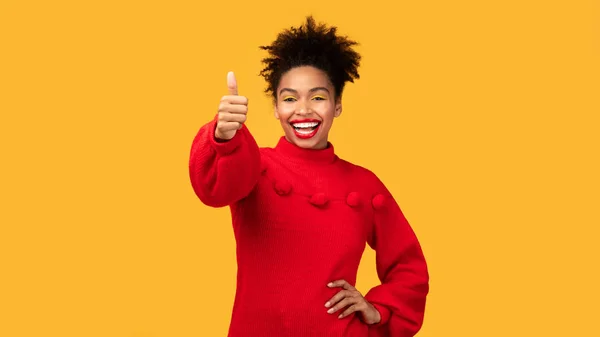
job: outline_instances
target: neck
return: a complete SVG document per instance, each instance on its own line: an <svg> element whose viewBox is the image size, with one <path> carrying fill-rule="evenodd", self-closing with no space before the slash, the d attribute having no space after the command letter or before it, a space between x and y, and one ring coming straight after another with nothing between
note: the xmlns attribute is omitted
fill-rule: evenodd
<svg viewBox="0 0 600 337"><path fill-rule="evenodd" d="M327 141L323 144L319 144L319 146L314 148L303 148L291 142L284 136L282 136L279 141L276 147L276 151L293 161L310 162L324 164L329 164L334 162L337 158L332 144Z"/></svg>

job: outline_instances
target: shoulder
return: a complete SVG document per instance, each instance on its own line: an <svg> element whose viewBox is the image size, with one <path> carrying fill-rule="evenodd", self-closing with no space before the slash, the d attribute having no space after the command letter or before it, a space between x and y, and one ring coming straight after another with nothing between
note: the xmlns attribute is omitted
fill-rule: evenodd
<svg viewBox="0 0 600 337"><path fill-rule="evenodd" d="M261 172L264 172L268 166L272 166L270 165L273 160L274 150L272 147L261 146L259 149L260 156L261 162Z"/></svg>
<svg viewBox="0 0 600 337"><path fill-rule="evenodd" d="M274 148L272 147L260 146L259 149L260 153L265 155L269 155L273 154L274 150Z"/></svg>
<svg viewBox="0 0 600 337"><path fill-rule="evenodd" d="M367 193L373 196L377 194L388 194L387 188L377 174L373 170L361 165L347 161L348 160L339 159L340 163L344 170L348 171L351 176L352 184L357 184L361 186Z"/></svg>
<svg viewBox="0 0 600 337"><path fill-rule="evenodd" d="M261 146L263 147L259 147L259 150L261 157L263 160L272 161L277 157L277 154L274 148L273 147Z"/></svg>

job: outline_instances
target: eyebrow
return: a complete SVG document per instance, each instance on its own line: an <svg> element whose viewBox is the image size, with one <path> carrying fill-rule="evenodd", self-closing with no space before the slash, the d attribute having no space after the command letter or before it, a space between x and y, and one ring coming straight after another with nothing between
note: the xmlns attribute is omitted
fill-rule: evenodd
<svg viewBox="0 0 600 337"><path fill-rule="evenodd" d="M320 90L323 90L329 93L329 91L327 88L323 87L315 87L309 90L310 93ZM289 88L282 88L279 93L281 96L281 93L285 91L289 91L297 94L298 92L299 91Z"/></svg>

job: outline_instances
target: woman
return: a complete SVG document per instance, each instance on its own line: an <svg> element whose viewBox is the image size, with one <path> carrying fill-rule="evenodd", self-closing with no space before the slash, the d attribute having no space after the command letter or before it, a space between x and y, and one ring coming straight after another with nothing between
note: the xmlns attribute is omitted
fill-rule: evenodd
<svg viewBox="0 0 600 337"><path fill-rule="evenodd" d="M189 166L192 186L199 199L210 207L230 207L236 243L238 270L236 293L228 337L322 337L413 336L421 328L428 289L428 270L419 242L394 198L374 173L338 157L327 137L333 122L342 112L341 98L345 82L359 78L357 70L361 56L351 48L357 43L336 34L336 28L318 24L309 16L303 26L283 31L271 45L260 47L269 52L262 73L268 84L266 92L273 96L276 118L280 121L284 134L274 148L259 147L245 123L248 111L248 99L238 94L235 76L230 72L227 78L229 95L222 97L216 117L200 128L192 143ZM377 271L381 283L363 296L354 286L359 263L367 243L375 250Z"/></svg>

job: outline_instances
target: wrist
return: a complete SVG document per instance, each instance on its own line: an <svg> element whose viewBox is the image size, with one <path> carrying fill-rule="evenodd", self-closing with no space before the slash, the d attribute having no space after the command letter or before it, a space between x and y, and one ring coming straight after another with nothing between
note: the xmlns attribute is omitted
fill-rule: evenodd
<svg viewBox="0 0 600 337"><path fill-rule="evenodd" d="M213 121L213 126L209 135L208 134L209 141L215 151L220 155L228 155L232 153L241 145L241 141L240 137L235 135L231 139L219 138L223 136L218 132L217 126L217 122L216 117Z"/></svg>
<svg viewBox="0 0 600 337"><path fill-rule="evenodd" d="M387 323L387 321L389 321L391 314L391 310L386 307L382 305L374 303L372 304L377 313L379 318L376 323L371 324L374 325L381 325Z"/></svg>
<svg viewBox="0 0 600 337"><path fill-rule="evenodd" d="M373 325L377 324L381 322L381 317L382 319L380 312L375 308L374 307L375 314L375 318L374 322L371 323L371 325Z"/></svg>
<svg viewBox="0 0 600 337"><path fill-rule="evenodd" d="M218 123L217 117L215 117L214 124L213 133L213 137L216 142L221 143L227 142L231 140L232 137L230 138L225 137L220 131L218 127L219 126Z"/></svg>
<svg viewBox="0 0 600 337"><path fill-rule="evenodd" d="M227 142L231 139L224 138L217 130L214 135L214 137L215 141L220 143Z"/></svg>

